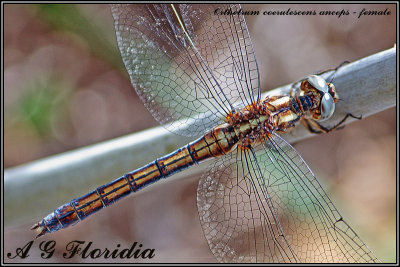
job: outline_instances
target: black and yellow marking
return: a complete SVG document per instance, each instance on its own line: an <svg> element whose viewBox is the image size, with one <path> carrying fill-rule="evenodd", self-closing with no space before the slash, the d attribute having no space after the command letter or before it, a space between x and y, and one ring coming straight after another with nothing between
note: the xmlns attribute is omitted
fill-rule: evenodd
<svg viewBox="0 0 400 267"><path fill-rule="evenodd" d="M38 236L65 228L82 220L94 213L108 206L122 198L147 186L161 179L208 159L226 154L233 149L238 140L233 128L226 123L216 128L197 140L167 155L162 157L105 185L100 186L91 192L60 207L33 227L39 232Z"/></svg>

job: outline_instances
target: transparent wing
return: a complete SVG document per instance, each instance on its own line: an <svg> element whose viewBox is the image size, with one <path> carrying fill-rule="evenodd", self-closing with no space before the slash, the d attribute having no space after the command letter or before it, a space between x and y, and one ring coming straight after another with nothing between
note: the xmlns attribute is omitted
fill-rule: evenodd
<svg viewBox="0 0 400 267"><path fill-rule="evenodd" d="M214 162L200 180L198 188L198 209L202 227L211 249L219 261L226 262L343 262L378 262L377 258L343 219L307 165L294 149L280 137L276 135L264 144L257 145L254 149L244 151L239 149L235 152L220 158Z"/></svg>
<svg viewBox="0 0 400 267"><path fill-rule="evenodd" d="M243 15L213 15L216 9L222 10L230 9L234 11L240 9L240 5L182 5L149 5L112 5L112 11L114 18L118 44L132 83L142 101L157 121L169 130L181 135L196 136L204 133L220 123L233 108L239 108L258 100L259 92L259 80L257 63L245 20ZM181 129L189 120L193 126L189 129Z"/></svg>

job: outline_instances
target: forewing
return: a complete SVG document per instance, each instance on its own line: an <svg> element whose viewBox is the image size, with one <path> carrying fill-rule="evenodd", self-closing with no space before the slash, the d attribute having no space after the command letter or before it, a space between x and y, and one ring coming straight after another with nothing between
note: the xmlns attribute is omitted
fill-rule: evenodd
<svg viewBox="0 0 400 267"><path fill-rule="evenodd" d="M219 261L226 262L319 262L378 262L377 258L343 219L307 165L294 149L282 139L276 135L264 144L258 145L253 149L245 151L238 149L236 153L230 154L220 158L214 162L200 180L198 190L198 210L202 227L211 249Z"/></svg>
<svg viewBox="0 0 400 267"><path fill-rule="evenodd" d="M258 100L259 90L259 82L258 69L253 48L245 20L243 15L213 15L216 9L224 10L229 8L234 11L240 9L240 5L210 5L144 5L111 5L114 18L118 45L133 86L141 99L157 121L173 132L188 136L196 136L204 133L222 122L228 113L235 108L239 108ZM192 126L186 129L184 127L189 121Z"/></svg>

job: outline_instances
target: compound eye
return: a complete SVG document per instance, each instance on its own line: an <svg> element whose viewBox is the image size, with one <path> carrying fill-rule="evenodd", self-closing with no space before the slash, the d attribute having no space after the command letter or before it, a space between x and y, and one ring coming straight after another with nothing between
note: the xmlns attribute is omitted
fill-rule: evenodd
<svg viewBox="0 0 400 267"><path fill-rule="evenodd" d="M307 77L307 81L316 89L324 93L328 93L329 89L326 81L322 78L318 76L314 75L311 75Z"/></svg>
<svg viewBox="0 0 400 267"><path fill-rule="evenodd" d="M322 121L330 118L333 114L335 110L335 103L334 99L329 93L325 93L321 99L321 117L320 121Z"/></svg>

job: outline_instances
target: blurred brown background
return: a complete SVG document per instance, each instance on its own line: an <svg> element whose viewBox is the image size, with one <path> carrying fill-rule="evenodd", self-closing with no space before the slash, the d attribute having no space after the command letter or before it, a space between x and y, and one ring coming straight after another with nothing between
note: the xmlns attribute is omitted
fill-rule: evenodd
<svg viewBox="0 0 400 267"><path fill-rule="evenodd" d="M157 125L132 88L117 48L111 13L107 5L6 5L4 7L4 112L4 164L6 168L152 127ZM306 140L295 146L317 176L344 217L383 262L396 262L396 138L396 114L393 108L349 125L343 130ZM364 16L358 19L357 15L341 16L259 16L246 18L258 61L263 91L295 81L319 70L334 67L346 60L352 61L392 47L396 41L396 5L332 5L243 5L245 10L322 10L359 12L364 8L368 10L391 10L390 16ZM6 262L106 262L102 260L63 259L62 252L69 241L76 239L92 241L95 248L129 247L133 240L142 243L143 247L156 248L156 257L150 260L156 262L212 262L216 260L209 250L198 220L196 200L197 177L191 177L188 170L188 178L147 189L136 196L125 199L74 227L35 241L29 257L24 260L10 260L5 258ZM4 253L15 253L15 249L24 245L34 237L30 230L34 221L21 225L6 226ZM57 253L49 260L41 260L38 244L44 240L57 240Z"/></svg>

